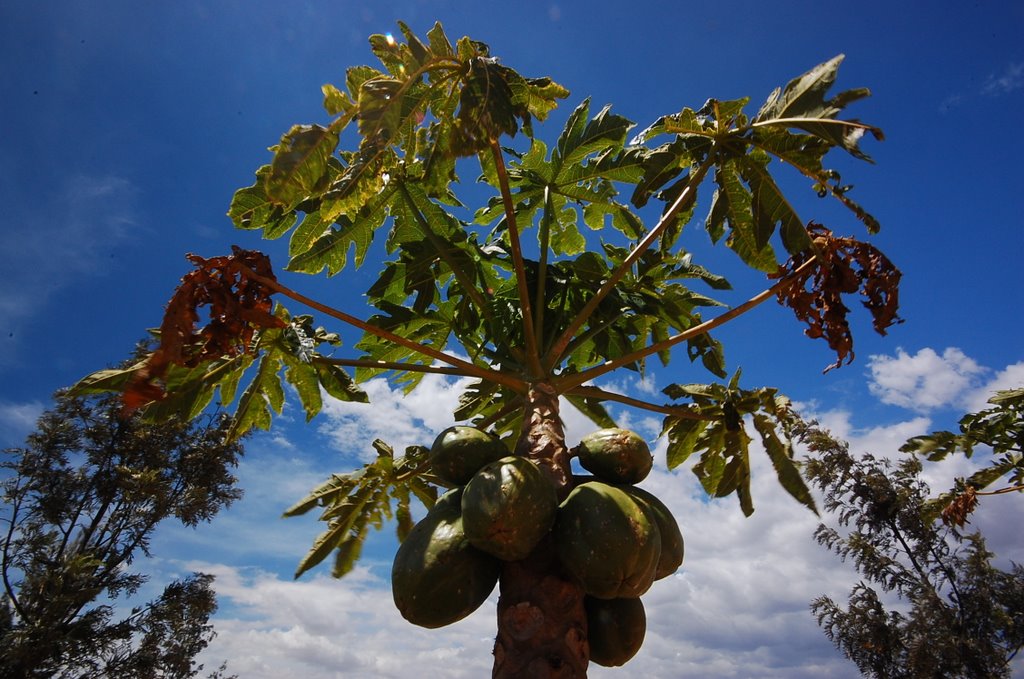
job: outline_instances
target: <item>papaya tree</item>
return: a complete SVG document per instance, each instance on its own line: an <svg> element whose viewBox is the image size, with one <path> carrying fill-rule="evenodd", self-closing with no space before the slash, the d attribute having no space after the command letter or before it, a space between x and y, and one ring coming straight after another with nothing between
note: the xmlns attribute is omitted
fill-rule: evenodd
<svg viewBox="0 0 1024 679"><path fill-rule="evenodd" d="M879 226L824 159L833 148L870 161L858 143L865 134L882 139L878 128L841 115L847 105L870 94L861 88L830 95L842 57L826 61L773 92L756 112L747 112L748 100L717 100L662 116L643 129L607 108L579 102L552 143L534 132L569 91L550 78L524 76L492 56L486 44L464 37L453 44L438 23L422 39L401 23L400 34L369 37L378 65L349 68L342 86L322 86L327 123L294 126L283 135L252 185L236 191L228 214L236 227L288 240L286 272L334 277L379 258L377 278L365 293L369 311L312 299L277 277L267 255L242 248L218 257L188 256L193 265L167 306L154 353L128 370L96 372L78 383L77 391L121 390L127 409L143 409L148 417L197 416L214 401L234 406L234 435L269 426L291 387L309 419L330 399L367 401L359 383L377 376L413 391L428 372L471 379L447 430L399 455L384 441L371 441L377 459L357 470L335 474L285 513L292 517L318 508L327 527L298 566L296 577L333 555L333 575L341 577L356 563L368 531L393 519L401 541L392 576L396 605L411 622L435 628L467 614L500 582L494 676L584 677L588 663L623 664L642 643L644 618L638 596L682 561L682 535L662 502L633 486L651 469L647 442L615 426L608 405L651 411L662 417L669 469L695 458L693 470L711 497L736 496L745 515L754 511L750 490L751 425L769 456L783 488L812 511L815 507L790 446L791 405L775 388L741 386L740 370L727 371L722 345L711 332L771 298L790 306L811 337L826 339L841 365L854 357L845 296L860 295L879 333L897 321L899 272L876 247L802 218L775 178L776 167L788 166L821 197L833 197L873 234ZM765 278L764 289L730 309L712 296L732 287L725 277L696 262L685 244L701 232ZM698 373L712 376L665 385L663 402L638 399L601 388L598 379L619 369L644 375L650 360L666 365L680 351ZM577 445L566 441L559 412L564 403L581 410L600 430ZM319 325L328 319L363 334L346 357L339 335ZM417 500L430 510L419 523L411 518ZM709 194L698 215L698 191Z"/></svg>

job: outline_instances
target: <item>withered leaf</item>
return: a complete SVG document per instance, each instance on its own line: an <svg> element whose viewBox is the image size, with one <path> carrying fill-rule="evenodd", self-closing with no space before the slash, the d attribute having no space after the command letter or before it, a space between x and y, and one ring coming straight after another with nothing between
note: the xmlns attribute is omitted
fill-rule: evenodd
<svg viewBox="0 0 1024 679"><path fill-rule="evenodd" d="M850 238L836 237L827 227L811 222L807 228L814 249L795 255L770 278L783 279L792 276L812 255L818 259L818 265L795 276L794 283L778 291L779 303L791 307L798 319L808 324L805 334L812 338L824 338L837 355L837 361L826 368L825 372L851 362L854 358L853 339L847 317L850 310L843 302L842 296L860 292L863 298L862 303L872 315L874 330L884 336L889 326L903 322L898 315L900 272L885 255L872 245Z"/></svg>

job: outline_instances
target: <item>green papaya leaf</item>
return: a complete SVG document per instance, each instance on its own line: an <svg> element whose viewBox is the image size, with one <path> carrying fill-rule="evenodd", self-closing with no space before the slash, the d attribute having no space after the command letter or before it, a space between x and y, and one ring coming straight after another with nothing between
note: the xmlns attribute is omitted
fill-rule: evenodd
<svg viewBox="0 0 1024 679"><path fill-rule="evenodd" d="M670 470L674 469L685 463L695 450L699 439L709 424L709 420L686 419L669 416L663 421L662 435L668 437L667 460L667 465Z"/></svg>
<svg viewBox="0 0 1024 679"><path fill-rule="evenodd" d="M813 497L793 459L792 445L783 442L779 436L771 419L763 413L754 413L753 418L754 426L760 435L766 451L774 467L780 484L791 496L816 514L818 513Z"/></svg>
<svg viewBox="0 0 1024 679"><path fill-rule="evenodd" d="M568 394L565 397L568 402L599 427L604 428L613 428L617 426L614 419L610 415L598 399Z"/></svg>
<svg viewBox="0 0 1024 679"><path fill-rule="evenodd" d="M284 136L274 150L275 154L266 179L266 194L271 201L290 208L324 188L323 182L327 175L328 162L337 147L339 139L337 132L315 125L309 126L295 125Z"/></svg>

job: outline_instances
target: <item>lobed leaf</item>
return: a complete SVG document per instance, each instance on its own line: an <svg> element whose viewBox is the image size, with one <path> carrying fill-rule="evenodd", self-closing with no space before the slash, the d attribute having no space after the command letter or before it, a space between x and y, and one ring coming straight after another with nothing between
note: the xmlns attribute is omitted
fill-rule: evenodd
<svg viewBox="0 0 1024 679"><path fill-rule="evenodd" d="M316 125L309 126L295 125L288 131L274 149L274 155L266 181L266 195L273 202L290 209L302 201L323 190L329 160L337 147L339 139L335 131Z"/></svg>

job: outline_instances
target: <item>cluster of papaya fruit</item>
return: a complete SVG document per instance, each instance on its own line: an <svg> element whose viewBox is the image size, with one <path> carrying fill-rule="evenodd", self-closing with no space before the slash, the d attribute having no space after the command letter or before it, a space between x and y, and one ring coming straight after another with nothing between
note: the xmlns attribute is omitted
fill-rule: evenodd
<svg viewBox="0 0 1024 679"><path fill-rule="evenodd" d="M441 432L430 449L431 472L452 486L414 527L396 553L392 571L392 591L397 608L408 621L427 628L443 627L467 616L482 604L498 581L502 562L524 559L549 532L561 565L584 589L591 661L607 666L621 666L639 650L646 632L646 617L640 598L654 581L675 572L683 560L683 538L672 514L658 498L635 486L649 474L654 460L644 439L625 429L603 429L588 435L571 451L591 477L578 477L574 488L560 504L553 484L536 464L526 457L510 455L503 442L479 429L459 425Z"/></svg>

